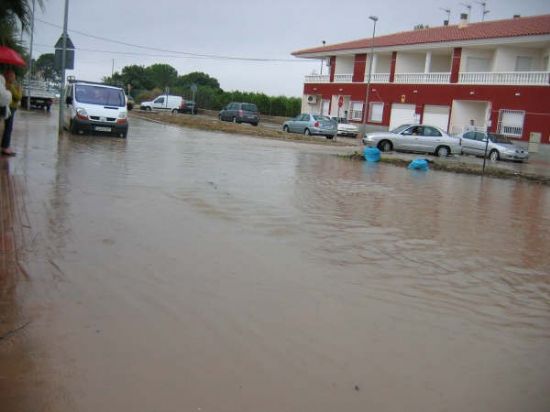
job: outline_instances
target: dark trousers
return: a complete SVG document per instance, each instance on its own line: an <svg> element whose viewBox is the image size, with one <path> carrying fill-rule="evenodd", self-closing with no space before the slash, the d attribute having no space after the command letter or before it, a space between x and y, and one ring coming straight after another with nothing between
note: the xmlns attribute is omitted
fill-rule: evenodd
<svg viewBox="0 0 550 412"><path fill-rule="evenodd" d="M16 110L17 109L11 109L11 115L9 118L5 119L5 126L4 131L2 137L1 147L2 149L6 149L10 147L11 137L13 126L13 122Z"/></svg>

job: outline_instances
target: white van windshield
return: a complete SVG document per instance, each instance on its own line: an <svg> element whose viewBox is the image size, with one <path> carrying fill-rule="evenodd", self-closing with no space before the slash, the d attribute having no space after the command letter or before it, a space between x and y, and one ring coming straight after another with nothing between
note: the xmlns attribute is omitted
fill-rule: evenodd
<svg viewBox="0 0 550 412"><path fill-rule="evenodd" d="M75 95L76 101L83 103L94 104L106 106L124 107L126 104L123 90L99 86L89 85L76 85L75 90Z"/></svg>

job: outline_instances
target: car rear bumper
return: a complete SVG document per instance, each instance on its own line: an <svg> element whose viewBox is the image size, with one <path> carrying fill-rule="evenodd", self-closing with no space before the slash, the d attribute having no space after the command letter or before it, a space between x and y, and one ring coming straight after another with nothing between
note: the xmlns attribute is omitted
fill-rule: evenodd
<svg viewBox="0 0 550 412"><path fill-rule="evenodd" d="M509 160L524 161L528 160L529 156L528 154L511 154L504 152L500 154L501 158L504 159Z"/></svg>

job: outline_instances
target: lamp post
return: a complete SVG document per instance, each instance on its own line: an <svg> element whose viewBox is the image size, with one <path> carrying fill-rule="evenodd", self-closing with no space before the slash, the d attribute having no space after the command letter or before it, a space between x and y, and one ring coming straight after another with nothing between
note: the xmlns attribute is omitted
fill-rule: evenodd
<svg viewBox="0 0 550 412"><path fill-rule="evenodd" d="M370 86L371 80L373 59L374 51L374 41L376 29L376 24L378 20L378 16L369 16L369 19L374 22L372 38L371 45L371 52L369 58L369 70L367 80L367 87L366 94L365 107L363 115L363 133L365 133L368 114L368 109L370 90Z"/></svg>
<svg viewBox="0 0 550 412"><path fill-rule="evenodd" d="M321 61L320 74L322 77L323 73L324 58L325 57L321 58ZM322 42L323 46L325 46L326 42L324 39Z"/></svg>

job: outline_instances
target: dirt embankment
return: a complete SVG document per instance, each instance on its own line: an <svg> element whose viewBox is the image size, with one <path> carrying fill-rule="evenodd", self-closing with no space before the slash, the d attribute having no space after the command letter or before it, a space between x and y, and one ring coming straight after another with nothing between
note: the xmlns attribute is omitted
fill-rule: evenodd
<svg viewBox="0 0 550 412"><path fill-rule="evenodd" d="M438 170L450 172L477 175L485 175L493 177L524 180L550 185L550 178L546 176L523 172L486 165L484 173L481 164L475 164L457 161L450 161L446 159L427 159L429 163L429 167L434 170ZM380 162L398 166L407 167L412 159L408 159L382 154ZM365 161L365 156L360 152L356 151L350 154L340 155L347 159Z"/></svg>
<svg viewBox="0 0 550 412"><path fill-rule="evenodd" d="M177 125L184 127L211 131L215 131L273 139L299 142L321 144L335 146L349 146L354 143L329 140L323 137L307 136L301 134L287 133L280 130L258 126L257 127L247 124L236 124L229 122L224 122L217 119L204 116L198 116L183 114L162 113L142 111L132 111L129 116L138 117L154 121Z"/></svg>

